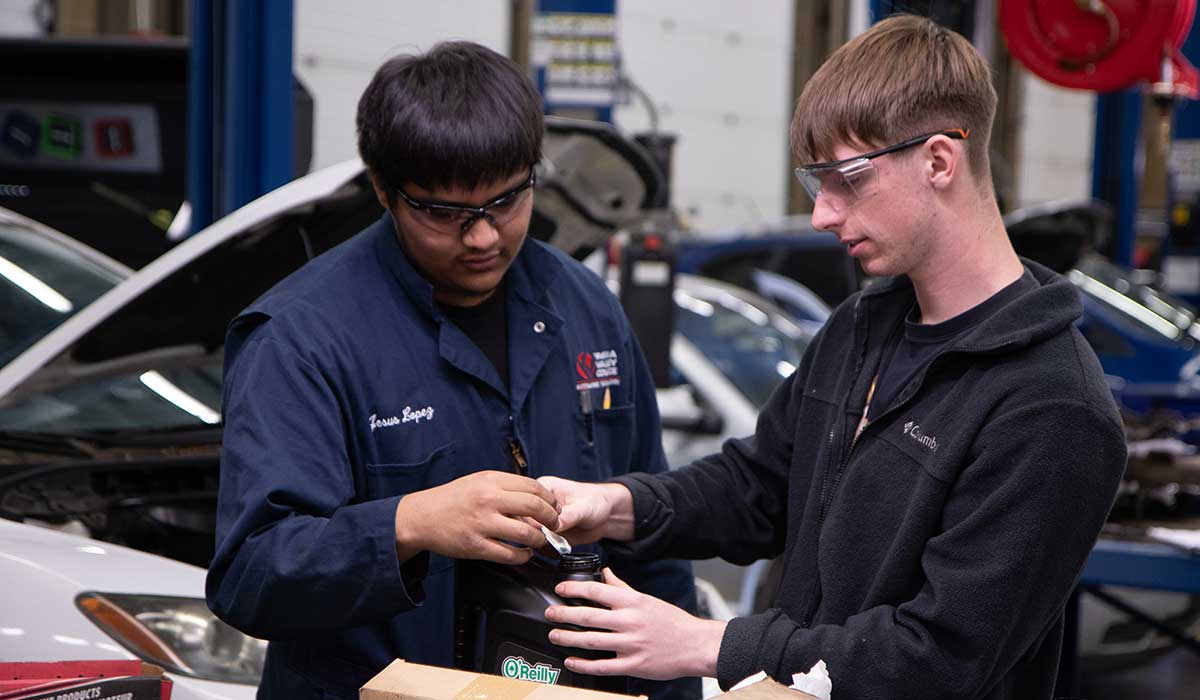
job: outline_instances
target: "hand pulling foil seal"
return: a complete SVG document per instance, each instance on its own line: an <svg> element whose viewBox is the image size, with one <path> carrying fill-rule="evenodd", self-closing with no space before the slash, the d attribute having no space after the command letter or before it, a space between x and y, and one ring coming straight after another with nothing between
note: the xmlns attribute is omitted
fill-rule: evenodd
<svg viewBox="0 0 1200 700"><path fill-rule="evenodd" d="M565 538L551 530L543 524L541 530L546 539L560 557L570 555L572 551L571 545Z"/></svg>

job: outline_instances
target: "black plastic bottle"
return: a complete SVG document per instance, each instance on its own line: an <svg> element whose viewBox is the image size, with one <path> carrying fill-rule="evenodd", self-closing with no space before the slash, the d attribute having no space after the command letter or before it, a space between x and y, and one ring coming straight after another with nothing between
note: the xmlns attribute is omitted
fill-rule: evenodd
<svg viewBox="0 0 1200 700"><path fill-rule="evenodd" d="M552 605L592 605L587 601L563 599L554 592L555 584L567 580L602 580L599 555L586 553L565 555L558 561L537 556L522 566L507 566L488 562L459 560L456 565L456 604L455 661L458 668L532 681L622 693L629 693L628 677L577 675L564 667L564 659L571 656L583 658L612 658L612 653L562 647L549 643L548 634L555 627L581 629L561 624L552 624L545 619L545 610Z"/></svg>

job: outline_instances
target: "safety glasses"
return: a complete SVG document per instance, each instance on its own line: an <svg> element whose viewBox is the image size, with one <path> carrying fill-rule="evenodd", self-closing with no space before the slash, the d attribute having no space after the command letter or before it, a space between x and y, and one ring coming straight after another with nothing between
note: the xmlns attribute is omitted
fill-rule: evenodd
<svg viewBox="0 0 1200 700"><path fill-rule="evenodd" d="M847 159L812 164L796 168L795 175L815 202L819 195L826 204L839 213L851 207L856 201L874 195L878 190L878 174L872 162L874 158L923 144L929 138L938 135L943 135L953 139L968 139L970 129L955 128L921 135L884 148Z"/></svg>
<svg viewBox="0 0 1200 700"><path fill-rule="evenodd" d="M421 200L410 197L401 188L396 190L397 194L411 208L413 219L418 223L440 233L448 235L460 235L466 232L480 219L486 219L492 226L499 227L511 221L522 209L536 182L535 170L531 167L528 178L519 185L502 193L488 202L478 207L437 201Z"/></svg>

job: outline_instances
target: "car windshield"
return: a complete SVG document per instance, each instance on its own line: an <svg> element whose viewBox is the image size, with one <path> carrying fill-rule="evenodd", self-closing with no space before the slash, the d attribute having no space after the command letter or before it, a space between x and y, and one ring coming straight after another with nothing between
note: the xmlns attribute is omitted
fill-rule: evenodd
<svg viewBox="0 0 1200 700"><path fill-rule="evenodd" d="M1200 324L1197 320L1195 311L1186 303L1150 286L1132 280L1129 272L1097 256L1085 256L1067 276L1087 296L1118 312L1133 327L1149 337L1182 343L1185 348L1190 348L1200 340Z"/></svg>
<svg viewBox="0 0 1200 700"><path fill-rule="evenodd" d="M166 368L140 368L134 371L109 374L91 380L77 381L7 402L0 409L0 424L7 430L29 431L43 433L84 433L131 430L138 431L173 430L217 425L220 421L221 359L218 354L196 364Z"/></svg>
<svg viewBox="0 0 1200 700"><path fill-rule="evenodd" d="M119 282L122 276L90 259L74 249L17 222L0 219L0 365L6 363Z"/></svg>
<svg viewBox="0 0 1200 700"><path fill-rule="evenodd" d="M807 332L776 311L760 307L731 292L718 289L677 288L675 292L677 331L698 348L732 384L738 388L755 407L761 407L778 384L796 369L809 340Z"/></svg>

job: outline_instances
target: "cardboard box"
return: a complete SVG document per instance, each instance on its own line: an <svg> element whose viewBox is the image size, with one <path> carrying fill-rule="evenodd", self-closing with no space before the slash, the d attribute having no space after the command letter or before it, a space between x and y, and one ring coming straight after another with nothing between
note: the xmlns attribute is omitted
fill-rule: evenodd
<svg viewBox="0 0 1200 700"><path fill-rule="evenodd" d="M408 663L402 660L395 660L360 689L360 700L633 700L633 696L513 679L487 674Z"/></svg>
<svg viewBox="0 0 1200 700"><path fill-rule="evenodd" d="M0 663L0 700L118 700L170 700L172 681L164 676L160 667L138 661L64 661L60 662L36 662Z"/></svg>
<svg viewBox="0 0 1200 700"><path fill-rule="evenodd" d="M813 696L804 692L790 688L769 678L739 689L733 690L716 697L728 700L818 700Z"/></svg>
<svg viewBox="0 0 1200 700"><path fill-rule="evenodd" d="M486 674L408 663L397 659L360 689L360 700L632 700L632 696L513 679ZM717 696L729 700L817 700L812 695L789 688L769 678L757 683Z"/></svg>

